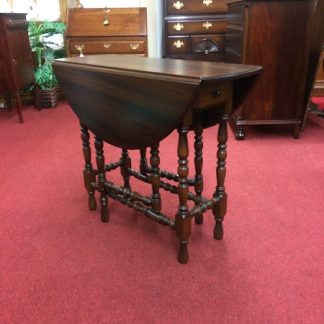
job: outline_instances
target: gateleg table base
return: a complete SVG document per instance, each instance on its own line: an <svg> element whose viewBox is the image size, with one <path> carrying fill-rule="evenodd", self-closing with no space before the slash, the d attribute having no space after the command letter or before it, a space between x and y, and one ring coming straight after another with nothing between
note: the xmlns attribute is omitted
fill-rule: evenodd
<svg viewBox="0 0 324 324"><path fill-rule="evenodd" d="M93 164L91 157L91 150L89 130L81 123L81 137L85 163L83 172L84 184L88 194L89 210L97 210L97 204L95 196L97 192L101 211L101 218L103 222L109 222L110 217L108 199L114 199L131 208L142 213L156 222L174 229L179 242L177 257L178 262L185 264L189 260L188 243L191 232L192 217L197 224L202 224L205 211L212 210L215 220L215 225L213 233L213 238L220 241L223 237L223 222L227 205L227 197L224 184L226 171L227 139L227 124L228 116L224 115L218 126L218 146L216 154L217 164L215 172L216 184L214 194L208 199L203 196L203 129L202 125L197 124L193 130L195 134L194 149L195 175L193 179L188 176L189 172L188 161L189 150L187 138L189 127L179 127L178 132L178 146L177 150L178 160L177 174L160 169L159 142L149 148L149 159L147 159L147 148L140 149L140 163L138 171L131 167L131 160L127 150L123 148L119 160L112 163L106 164L103 150L104 142L96 136L94 142L96 168ZM174 217L166 216L161 209L161 189L177 195L179 200L178 208ZM133 190L130 184L131 176L152 186L152 192L150 196L145 196ZM120 169L123 180L122 187L112 183L107 175L110 171ZM188 200L194 201L194 207L189 209Z"/></svg>

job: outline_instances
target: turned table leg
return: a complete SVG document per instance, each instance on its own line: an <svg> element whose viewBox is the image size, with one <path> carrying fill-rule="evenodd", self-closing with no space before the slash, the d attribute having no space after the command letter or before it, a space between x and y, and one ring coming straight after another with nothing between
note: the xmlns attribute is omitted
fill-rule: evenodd
<svg viewBox="0 0 324 324"><path fill-rule="evenodd" d="M201 199L203 190L203 178L202 174L203 162L203 127L201 123L198 123L194 130L195 134L195 140L194 144L195 152L195 183L194 187L196 195ZM203 214L202 212L196 215L195 216L195 220L196 224L202 224L203 222ZM200 201L196 201L194 205L199 205Z"/></svg>
<svg viewBox="0 0 324 324"><path fill-rule="evenodd" d="M121 172L124 182L124 187L130 189L131 189L129 178L130 180L130 178L129 174L127 170L130 168L131 168L131 160L129 156L128 152L126 149L122 149L122 153L121 160L122 161L121 168Z"/></svg>
<svg viewBox="0 0 324 324"><path fill-rule="evenodd" d="M216 190L214 194L214 198L219 197L220 199L218 203L213 207L213 213L216 222L214 230L214 238L218 240L223 239L223 228L222 224L224 217L226 213L227 203L227 195L225 191L224 181L225 181L226 170L227 144L226 146L228 136L227 131L227 122L228 116L224 116L221 121L219 125L218 134L218 141L217 162L217 166L216 173L217 181Z"/></svg>
<svg viewBox="0 0 324 324"><path fill-rule="evenodd" d="M81 137L83 150L83 154L85 162L84 171L83 170L84 185L88 193L89 197L89 201L88 202L90 211L91 210L96 210L97 206L94 194L94 189L91 183L96 181L96 178L95 173L92 166L91 159L91 155L90 140L89 142L90 136L87 128L80 124L81 128Z"/></svg>
<svg viewBox="0 0 324 324"><path fill-rule="evenodd" d="M151 147L151 149L150 154L151 152L150 162L152 171L151 173L152 195L152 208L154 211L159 213L161 210L161 199L159 190L160 188L160 181L159 166L160 162L159 153L159 149L158 151L159 144L157 144Z"/></svg>
<svg viewBox="0 0 324 324"><path fill-rule="evenodd" d="M105 161L103 147L103 141L97 137L95 137L96 159L98 171L98 189L100 193L101 216L101 218L102 222L108 222L109 220L108 199L105 189L105 185L106 179L104 167L105 165Z"/></svg>
<svg viewBox="0 0 324 324"><path fill-rule="evenodd" d="M179 183L178 187L179 195L179 206L178 211L175 218L175 228L176 234L180 242L178 253L178 261L181 263L187 263L189 258L187 245L189 237L191 233L191 218L188 211L188 207L187 203L188 199L188 176L189 172L188 163L188 155L189 153L187 135L188 131L188 127L183 127L177 130L179 134L178 149L178 167Z"/></svg>
<svg viewBox="0 0 324 324"><path fill-rule="evenodd" d="M140 171L142 174L146 174L147 170L147 165L148 167L147 163L146 152L146 148L142 148L141 150L140 148Z"/></svg>

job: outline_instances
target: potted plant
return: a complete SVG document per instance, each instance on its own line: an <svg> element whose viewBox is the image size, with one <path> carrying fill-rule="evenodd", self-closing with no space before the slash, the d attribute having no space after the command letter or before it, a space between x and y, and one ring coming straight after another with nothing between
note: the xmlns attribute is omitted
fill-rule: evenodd
<svg viewBox="0 0 324 324"><path fill-rule="evenodd" d="M64 23L46 21L39 23L31 20L28 24L28 31L31 48L35 54L36 60L36 67L34 71L35 81L35 104L38 109L56 107L57 101L58 83L52 68L52 63L55 57L55 52L62 48L64 45L63 37L66 27Z"/></svg>

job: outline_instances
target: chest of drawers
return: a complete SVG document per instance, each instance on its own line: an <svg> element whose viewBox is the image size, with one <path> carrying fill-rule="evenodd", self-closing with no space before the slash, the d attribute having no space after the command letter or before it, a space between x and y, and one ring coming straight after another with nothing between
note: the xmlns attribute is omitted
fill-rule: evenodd
<svg viewBox="0 0 324 324"><path fill-rule="evenodd" d="M147 33L146 8L115 8L111 9L95 8L73 8L68 10L67 19L67 29L66 38L68 51L68 55L72 56L92 54L130 54L147 55Z"/></svg>
<svg viewBox="0 0 324 324"><path fill-rule="evenodd" d="M316 12L320 13L323 18L323 13L316 4L320 1L312 0L297 0L287 1L281 0L275 1L238 0L229 2L228 25L225 48L225 62L232 63L257 64L264 68L259 79L251 93L242 106L232 115L236 138L241 139L245 138L246 125L291 125L295 139L299 137L306 109L304 102L306 94L305 88L307 73L306 69L311 50L310 43L313 33L314 25L313 20ZM311 45L316 48L321 43Z"/></svg>
<svg viewBox="0 0 324 324"><path fill-rule="evenodd" d="M193 59L209 61L222 61L224 48L224 35L226 31L227 23L226 19L227 7L226 0L184 0L180 1L170 0L164 0L163 43L163 47L164 57L186 59Z"/></svg>

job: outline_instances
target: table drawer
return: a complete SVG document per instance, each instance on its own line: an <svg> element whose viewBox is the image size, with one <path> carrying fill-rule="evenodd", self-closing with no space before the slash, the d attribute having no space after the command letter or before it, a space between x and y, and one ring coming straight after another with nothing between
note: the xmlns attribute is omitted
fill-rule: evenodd
<svg viewBox="0 0 324 324"><path fill-rule="evenodd" d="M225 83L213 84L207 85L201 89L200 93L198 98L194 104L194 108L196 109L200 109L213 107L224 103L230 98L232 86L231 83L227 82Z"/></svg>
<svg viewBox="0 0 324 324"><path fill-rule="evenodd" d="M205 34L226 33L227 21L207 20L196 20L194 21L176 21L168 22L167 25L168 34L171 35L197 34Z"/></svg>
<svg viewBox="0 0 324 324"><path fill-rule="evenodd" d="M188 36L186 37L168 37L167 44L169 54L170 53L186 53L191 52L191 46L190 37Z"/></svg>
<svg viewBox="0 0 324 324"><path fill-rule="evenodd" d="M167 0L166 3L167 14L171 15L194 14L204 14L227 13L227 0Z"/></svg>
<svg viewBox="0 0 324 324"><path fill-rule="evenodd" d="M74 54L80 54L81 51L84 54L121 54L119 53L128 54L146 54L146 42L143 40L136 41L126 40L108 40L106 41L90 41L86 42L74 41L68 41L69 53L73 55Z"/></svg>
<svg viewBox="0 0 324 324"><path fill-rule="evenodd" d="M224 36L222 35L202 35L198 36L192 36L191 42L192 50L193 53L203 53L205 54L219 52L223 52L224 48Z"/></svg>

